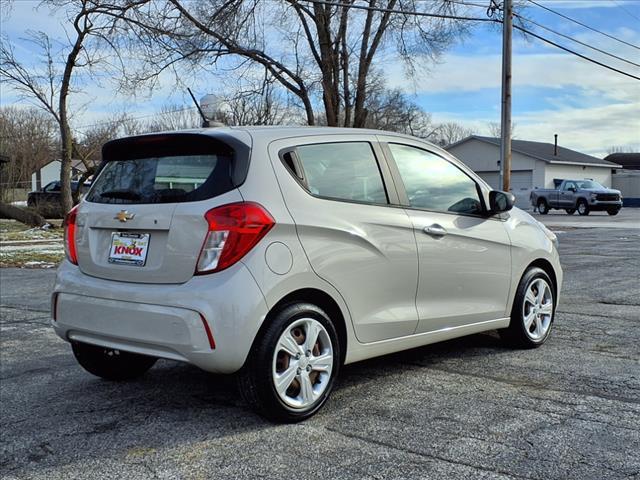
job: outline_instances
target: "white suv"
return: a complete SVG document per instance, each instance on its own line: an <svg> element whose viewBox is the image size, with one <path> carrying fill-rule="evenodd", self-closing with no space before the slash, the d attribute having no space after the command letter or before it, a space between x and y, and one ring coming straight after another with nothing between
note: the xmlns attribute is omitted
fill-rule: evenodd
<svg viewBox="0 0 640 480"><path fill-rule="evenodd" d="M543 344L550 334L562 280L555 235L513 204L513 195L495 191L446 151L416 138L379 131L334 128L238 127L155 134L119 139L104 145L101 169L85 199L67 215L65 238L67 258L59 268L52 300L53 325L58 335L71 343L78 362L91 373L113 381L139 377L160 358L184 361L215 373L238 373L240 390L250 405L269 418L295 422L313 415L325 403L343 364L496 328L510 344L532 348Z"/></svg>

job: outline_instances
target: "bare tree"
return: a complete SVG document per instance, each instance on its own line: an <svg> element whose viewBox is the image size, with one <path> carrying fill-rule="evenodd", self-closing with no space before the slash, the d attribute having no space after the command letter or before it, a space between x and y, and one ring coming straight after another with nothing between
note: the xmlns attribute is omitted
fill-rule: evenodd
<svg viewBox="0 0 640 480"><path fill-rule="evenodd" d="M185 77L207 70L219 72L221 68L239 68L248 63L263 67L276 82L298 101L310 126L316 124L319 116L315 110L320 103L323 108L322 115L329 126L365 126L367 122L368 81L376 58L383 52L396 52L395 57L403 60L408 74L414 73L419 65L436 58L465 27L464 23L440 18L428 18L397 12L410 11L445 14L454 13L460 4L444 0L424 1L414 0L370 0L364 5L351 0L345 0L339 5L298 0L204 0L197 2L182 0L154 0L131 10L125 16L133 28L128 29L130 45L146 59L135 80L157 82L158 74L171 69ZM185 76L183 68L190 69Z"/></svg>
<svg viewBox="0 0 640 480"><path fill-rule="evenodd" d="M105 48L111 49L112 55L116 60L120 59L118 51L111 38L117 26L117 19L128 11L147 0L126 0L119 6L107 0L45 0L42 5L54 8L64 8L68 13L68 19L73 28L68 34L69 43L64 47L63 59L59 61L51 39L45 32L34 32L30 34L30 39L40 53L43 67L40 73L28 67L19 60L11 43L4 38L0 46L0 77L9 82L17 92L50 114L58 125L60 133L61 185L61 198L64 211L70 210L73 205L71 187L71 173L72 159L75 149L68 108L68 99L73 89L75 71L79 68L92 68L98 63L104 63L106 59Z"/></svg>
<svg viewBox="0 0 640 480"><path fill-rule="evenodd" d="M627 146L619 145L615 145L610 147L606 150L607 154L622 153L638 153L639 151L638 149L628 145Z"/></svg>
<svg viewBox="0 0 640 480"><path fill-rule="evenodd" d="M435 135L434 135L436 143L444 147L452 144L470 136L474 133L472 130L454 122L446 122L438 126Z"/></svg>
<svg viewBox="0 0 640 480"><path fill-rule="evenodd" d="M20 108L9 106L0 108L0 154L10 159L2 168L2 176L0 183L2 192L6 194L11 188L29 188L32 172L49 162L54 158L57 145L56 127L52 118L37 108ZM7 200L6 195L0 195L3 200Z"/></svg>
<svg viewBox="0 0 640 480"><path fill-rule="evenodd" d="M502 137L501 136L501 124L498 122L489 122L487 125L489 130L490 136L498 138ZM515 131L517 124L512 122L511 125L511 134L512 138L516 138Z"/></svg>
<svg viewBox="0 0 640 480"><path fill-rule="evenodd" d="M234 91L222 95L221 102L221 112L223 122L230 125L272 125L305 123L301 117L299 107L292 102L288 95L277 88L276 79L265 70L263 75L260 79L238 88Z"/></svg>
<svg viewBox="0 0 640 480"><path fill-rule="evenodd" d="M388 90L382 83L371 88L365 105L367 112L367 119L364 126L370 128L398 132L425 138L431 138L437 130L431 120L431 115L414 103L402 92L396 89Z"/></svg>
<svg viewBox="0 0 640 480"><path fill-rule="evenodd" d="M140 123L140 128L142 132L152 132L176 130L197 128L201 126L202 120L195 106L191 107L168 104L163 106L158 114L155 115L145 122Z"/></svg>

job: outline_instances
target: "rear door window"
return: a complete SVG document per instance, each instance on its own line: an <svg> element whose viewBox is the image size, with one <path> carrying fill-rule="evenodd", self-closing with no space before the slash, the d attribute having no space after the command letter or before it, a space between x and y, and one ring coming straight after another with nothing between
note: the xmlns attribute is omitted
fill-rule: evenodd
<svg viewBox="0 0 640 480"><path fill-rule="evenodd" d="M372 146L367 142L343 142L306 145L297 147L296 152L302 168L306 187L314 195L326 198L376 204L387 204L388 200L381 174Z"/></svg>
<svg viewBox="0 0 640 480"><path fill-rule="evenodd" d="M122 144L104 150L105 163L86 198L90 202L102 203L135 204L187 202L202 200L216 196L234 188L231 172L234 153L227 145L212 138L194 135L188 142L181 136L173 136L169 135L152 141L144 137L133 138L130 145Z"/></svg>

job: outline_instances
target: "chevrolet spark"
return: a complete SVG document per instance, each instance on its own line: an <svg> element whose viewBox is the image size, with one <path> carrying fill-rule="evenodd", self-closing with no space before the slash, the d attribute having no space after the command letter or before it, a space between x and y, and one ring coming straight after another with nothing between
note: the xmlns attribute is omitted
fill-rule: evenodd
<svg viewBox="0 0 640 480"><path fill-rule="evenodd" d="M442 149L416 138L380 131L330 128L256 127L225 127L130 137L108 142L103 148L103 161L90 192L65 218L66 260L60 265L52 299L53 327L61 338L70 342L77 362L89 372L108 380L129 380L143 375L160 358L187 362L210 372L237 373L239 389L247 403L264 415L279 421L300 421L316 413L328 399L342 365L461 336L495 329L510 346L540 347L550 335L562 280L555 235L525 212L513 207L513 195L493 190L470 169Z"/></svg>

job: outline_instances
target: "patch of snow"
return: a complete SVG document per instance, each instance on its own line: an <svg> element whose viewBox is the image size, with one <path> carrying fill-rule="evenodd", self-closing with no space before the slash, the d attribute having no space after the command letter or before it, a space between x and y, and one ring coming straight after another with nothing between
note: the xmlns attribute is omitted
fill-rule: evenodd
<svg viewBox="0 0 640 480"><path fill-rule="evenodd" d="M24 263L23 266L28 267L34 267L51 268L55 267L55 264L50 262L40 261L30 261Z"/></svg>
<svg viewBox="0 0 640 480"><path fill-rule="evenodd" d="M54 254L59 253L63 253L64 249L62 244L58 245L54 243L45 243L47 244L27 245L20 245L0 246L0 252L3 254L8 254L14 252L26 252L30 251L47 254L51 253Z"/></svg>
<svg viewBox="0 0 640 480"><path fill-rule="evenodd" d="M11 202L11 205L22 207L26 207L27 205L27 201L13 201L15 202Z"/></svg>

